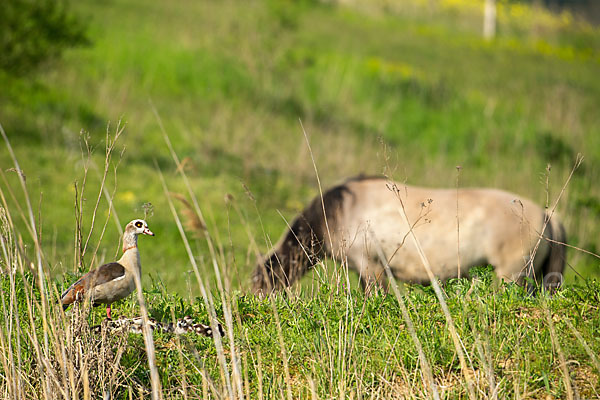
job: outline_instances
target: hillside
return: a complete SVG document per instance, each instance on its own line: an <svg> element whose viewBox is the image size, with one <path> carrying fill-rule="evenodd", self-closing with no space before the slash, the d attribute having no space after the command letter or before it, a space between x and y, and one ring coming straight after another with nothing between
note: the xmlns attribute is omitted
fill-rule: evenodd
<svg viewBox="0 0 600 400"><path fill-rule="evenodd" d="M466 3L457 11L444 1L433 11L415 7L381 12L374 2L371 9L304 3L292 5L276 1L173 4L129 1L79 3L76 10L89 24L90 46L68 51L65 58L32 79L1 76L0 117L27 178L30 191L40 208L49 269L56 272L73 270L75 181L81 189L84 173L83 138L88 137L96 166L102 171L105 133L114 134L119 120L124 127L113 161L124 150L116 175L109 173L106 188L114 197L115 210L122 224L142 213L142 205L149 201L155 208L150 224L159 237L144 250L152 262L145 265L145 272L181 293L185 291L185 272L191 270L158 178L156 166L165 174L170 192L186 193L161 133L160 122L170 139L206 215L210 235L217 241L235 287L243 288L257 257L250 244L252 238L263 252L282 234L286 219L292 218L317 192L315 174L300 123L306 129L321 180L327 186L355 173L384 174L417 185L454 187L460 165L459 186L496 186L542 202L556 198L579 152L586 158L557 208L565 218L571 244L593 251L600 247L595 219L600 212L600 193L596 187L600 145L598 126L600 37L595 28L552 14L530 15L508 7L499 17L499 36L490 43L480 37L479 18ZM82 224L85 234L89 230L100 177L92 168L87 178ZM101 241L98 226L90 237L105 259L117 250L118 229L111 221ZM584 276L599 273L596 260L573 251L569 261ZM4 147L0 154L3 170L13 166ZM201 261L207 252L203 239L195 243ZM98 216L106 219L106 200L100 201ZM551 164L548 193L544 184L547 164ZM84 255L84 269L88 269L93 254ZM11 186L17 183L16 174L6 173ZM233 195L233 204L223 200L227 194Z"/></svg>
<svg viewBox="0 0 600 400"><path fill-rule="evenodd" d="M600 30L566 12L558 14L522 2L498 1L498 35L490 41L481 38L482 4L481 0L339 1L226 1L170 2L132 0L84 1L71 3L77 16L87 27L88 45L73 48L32 74L16 75L0 70L0 123L10 143L0 146L1 303L0 324L0 391L13 398L149 398L153 388L165 398L521 398L599 398L600 386L599 251L600 181ZM437 294L434 287L402 284L366 297L346 264L324 260L290 291L264 299L248 294L251 272L291 220L319 191L317 176L324 188L360 173L386 176L415 185L435 187L498 187L532 199L557 210L565 222L569 245L565 286L553 296L529 294L523 287L494 281L490 266L475 269L473 279L450 279ZM145 217L156 236L140 238L145 306L133 295L113 305L115 316L147 315L168 324L189 314L196 323L223 325L225 336L176 335L157 332L150 336L88 328L101 323L105 310L73 307L64 314L55 299L78 275L118 255L120 231L130 219ZM203 220L190 210L197 201Z"/></svg>

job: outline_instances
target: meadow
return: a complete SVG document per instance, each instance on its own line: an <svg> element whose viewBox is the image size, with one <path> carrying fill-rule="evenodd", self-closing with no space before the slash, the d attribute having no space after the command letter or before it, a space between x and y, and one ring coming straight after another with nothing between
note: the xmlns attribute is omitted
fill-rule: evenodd
<svg viewBox="0 0 600 400"><path fill-rule="evenodd" d="M599 380L598 256L600 249L600 189L593 183L599 180L600 30L580 19L519 3L500 2L497 37L489 42L481 36L481 3L474 0L385 2L239 1L166 2L114 1L72 3L75 10L88 27L89 44L72 49L31 77L0 72L0 121L20 169L16 167L7 144L0 147L4 269L22 272L3 275L2 360L4 395L32 398L96 397L108 390L116 398L145 397L158 383L165 398L405 398L410 397L473 398L598 398ZM580 155L584 158L566 186L557 208L566 225L569 244L588 251L569 250L565 286L555 297L529 297L521 288L510 285L495 287L485 265L472 280L455 280L443 286L452 319L443 313L432 288L400 285L398 292L364 297L353 273L327 259L290 292L264 300L248 295L249 278L258 258L276 241L288 222L318 193L317 175L324 187L358 173L383 174L411 184L448 187L501 187L552 207ZM204 323L220 321L227 329L224 339L154 335L158 382L148 368L149 341L134 335L92 335L85 326L101 322L102 310L61 313L51 300L76 276L118 255L120 230L131 219L145 216L156 237L140 239L147 311L158 320L191 315ZM114 306L123 316L140 313L135 295ZM190 213L180 198L198 205L204 221ZM457 349L450 327L463 339Z"/></svg>

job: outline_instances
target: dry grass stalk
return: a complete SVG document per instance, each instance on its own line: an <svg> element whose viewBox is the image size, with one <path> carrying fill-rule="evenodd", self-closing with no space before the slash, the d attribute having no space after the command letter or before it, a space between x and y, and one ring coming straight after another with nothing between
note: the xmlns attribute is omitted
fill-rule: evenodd
<svg viewBox="0 0 600 400"><path fill-rule="evenodd" d="M399 287L392 273L386 257L383 253L381 246L377 240L375 241L378 245L376 250L380 259L383 260L385 270L393 292L399 303L403 317L406 323L407 328L417 351L423 377L423 381L429 394L435 399L440 399L437 387L433 378L431 367L424 352L423 347L416 333L416 330L405 303L404 298L399 289Z"/></svg>
<svg viewBox="0 0 600 400"><path fill-rule="evenodd" d="M172 214L180 234L190 261L192 265L202 296L210 316L210 323L213 333L213 337L217 351L218 358L220 366L220 371L229 397L234 397L230 376L225 358L224 351L218 328L218 322L214 308L210 292L202 279L197 263L179 217L175 208L163 175L160 169L156 168ZM231 331L231 327L228 326L228 330Z"/></svg>
<svg viewBox="0 0 600 400"><path fill-rule="evenodd" d="M459 184L460 174L462 167L457 165L456 186L456 214L457 236L457 278L460 279L461 277L461 272L460 251L460 233L459 210Z"/></svg>
<svg viewBox="0 0 600 400"><path fill-rule="evenodd" d="M447 322L447 326L450 332L459 360L467 386L469 397L472 399L476 398L472 380L468 373L468 367L465 358L465 353L463 350L463 345L457 331L443 294L438 282L432 271L428 260L412 228L409 232L416 249L419 255L421 261L429 277L432 286L437 297ZM408 227L412 226L408 218L404 204L400 195L400 189L394 183L390 183L390 188L396 195L400 203L400 207L398 211L403 218Z"/></svg>
<svg viewBox="0 0 600 400"><path fill-rule="evenodd" d="M270 297L272 309L274 314L275 318L280 349L283 362L284 369L284 373L286 388L286 394L288 400L292 400L293 396L290 382L291 380L289 371L288 358L283 336L279 314L273 297Z"/></svg>
<svg viewBox="0 0 600 400"><path fill-rule="evenodd" d="M560 369L562 374L566 392L567 398L569 400L574 400L574 394L570 376L567 366L565 357L563 352L555 330L554 323L551 316L549 308L546 308L546 318L552 342L552 345L556 352L558 356L560 363Z"/></svg>
<svg viewBox="0 0 600 400"><path fill-rule="evenodd" d="M112 157L116 144L124 130L125 126L119 121L116 127L114 136L111 140L110 132L107 126L105 141L105 152L104 167L99 188L94 207L87 237L81 253L82 259L85 254L94 229L97 212L105 189L106 181L111 163ZM109 200L109 212L103 225L100 239L92 257L91 265L93 265L100 241L104 234L109 218L112 207L112 200ZM87 175L90 164L94 165L91 156L91 152L88 151L88 158L85 164L84 171L85 177ZM124 152L122 151L115 167L114 166L115 174ZM116 190L116 182L115 184L113 195L109 197L112 199ZM90 148L86 140L86 147ZM84 187L82 187L82 192L83 194ZM82 211L82 206L79 210Z"/></svg>
<svg viewBox="0 0 600 400"><path fill-rule="evenodd" d="M48 343L48 332L47 309L47 297L45 276L45 272L43 268L42 257L42 250L37 231L32 207L27 188L25 179L23 174L18 174L21 186L25 199L30 226L31 236L34 242L37 265L37 274L41 298L44 338L44 352L47 354L49 344ZM0 125L0 133L4 139L6 145L11 157L17 171L21 171L19 164L5 132L1 124Z"/></svg>
<svg viewBox="0 0 600 400"><path fill-rule="evenodd" d="M596 369L596 372L600 374L600 363L596 355L586 342L578 330L574 327L569 319L565 318L564 320L570 329L587 353Z"/></svg>
<svg viewBox="0 0 600 400"><path fill-rule="evenodd" d="M231 343L234 343L233 338L233 319L230 305L226 298L223 282L219 265L219 257L212 239L210 235L206 232L205 237L209 250L218 288L221 298L227 331ZM195 213L201 225L207 226L206 221L204 217L185 171L181 166L181 162L173 148L156 108L152 104L152 109L159 125L165 141L178 170L185 184L193 204ZM236 353L234 346L231 347L232 369L232 377L234 384L233 388L224 361L224 355L219 355L220 359L223 356L222 369L230 396L234 397L233 389L239 398L243 398L243 387L242 376L240 372L240 361ZM190 258L194 258L178 217L170 199L164 178L159 170L164 191L167 196L172 213L178 222L177 223L182 238L186 244L186 249ZM210 291L203 290L204 284L199 280L200 287L207 306L210 310L212 301ZM218 353L223 350L220 344L220 337L215 333L214 336ZM216 332L215 327L217 323L215 315L211 320L211 327L213 324L213 332ZM197 266L193 263L197 279L201 278L198 272L196 274ZM223 265L225 261L223 251L221 251Z"/></svg>
<svg viewBox="0 0 600 400"><path fill-rule="evenodd" d="M4 293L2 300L4 325L0 330L0 346L3 350L0 361L10 377L10 381L3 385L13 398L33 397L46 399L57 398L112 398L118 394L128 377L120 366L120 360L125 350L127 339L123 336L108 335L104 329L99 336L91 333L87 322L89 305L75 308L66 316L60 307L50 300L54 295L47 285L49 273L43 268L44 256L41 246L41 218L35 221L23 175L19 177L27 209L16 207L34 243L37 262L35 286L31 285L27 277L29 264L22 247L24 241L13 225L4 191L0 189L2 204L0 216L2 257L1 262L7 266L7 275L10 283L10 293ZM83 200L91 152L86 141L88 159L84 168L84 180L81 186L76 186L76 246L74 266L80 265L89 244L102 194L107 195L105 183L113 150L122 130L120 124L112 140L107 132L107 142L104 171L97 200L93 209L92 223L85 242L83 240ZM154 399L160 398L160 383L157 374L152 374L153 345L148 340L147 353L151 368ZM0 132L5 140L17 169L20 170L6 134L0 125ZM138 278L138 294L141 298L140 307L147 320L147 311L144 305L141 284ZM11 187L6 185L13 200L18 205ZM110 214L102 230L103 235ZM21 287L17 288L16 277ZM17 297L18 290L23 297ZM108 196L109 205L112 197Z"/></svg>
<svg viewBox="0 0 600 400"><path fill-rule="evenodd" d="M573 167L570 172L552 206L547 213L548 217L544 219L544 223L542 226L541 232L539 232L539 237L529 257L528 265L526 265L526 269L534 271L533 263L541 242L544 237L544 233L553 216L556 211L558 204L566 190L567 187L573 176L575 172L583 162L583 156L578 153ZM546 191L548 194L548 189Z"/></svg>
<svg viewBox="0 0 600 400"><path fill-rule="evenodd" d="M184 206L182 213L185 221L186 229L189 231L194 232L198 234L198 236L203 236L208 231L206 226L194 211L193 207L184 195L177 193L171 192L170 195L180 201Z"/></svg>

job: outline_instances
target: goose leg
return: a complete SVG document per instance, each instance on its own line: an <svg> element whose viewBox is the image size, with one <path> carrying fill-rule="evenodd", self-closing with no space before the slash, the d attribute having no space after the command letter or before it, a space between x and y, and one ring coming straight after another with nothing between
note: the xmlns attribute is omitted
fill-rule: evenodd
<svg viewBox="0 0 600 400"><path fill-rule="evenodd" d="M106 309L107 318L110 320L112 320L111 315L111 305L109 304Z"/></svg>

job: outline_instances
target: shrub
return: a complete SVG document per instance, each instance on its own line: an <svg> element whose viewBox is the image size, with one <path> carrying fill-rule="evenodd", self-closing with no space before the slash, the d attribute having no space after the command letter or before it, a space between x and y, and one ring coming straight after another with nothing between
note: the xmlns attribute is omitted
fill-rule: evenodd
<svg viewBox="0 0 600 400"><path fill-rule="evenodd" d="M4 0L3 5L3 17L0 26L0 69L13 74L23 74L29 72L44 63L57 58L65 48L86 43L85 26L70 10L67 1L63 0Z"/></svg>

